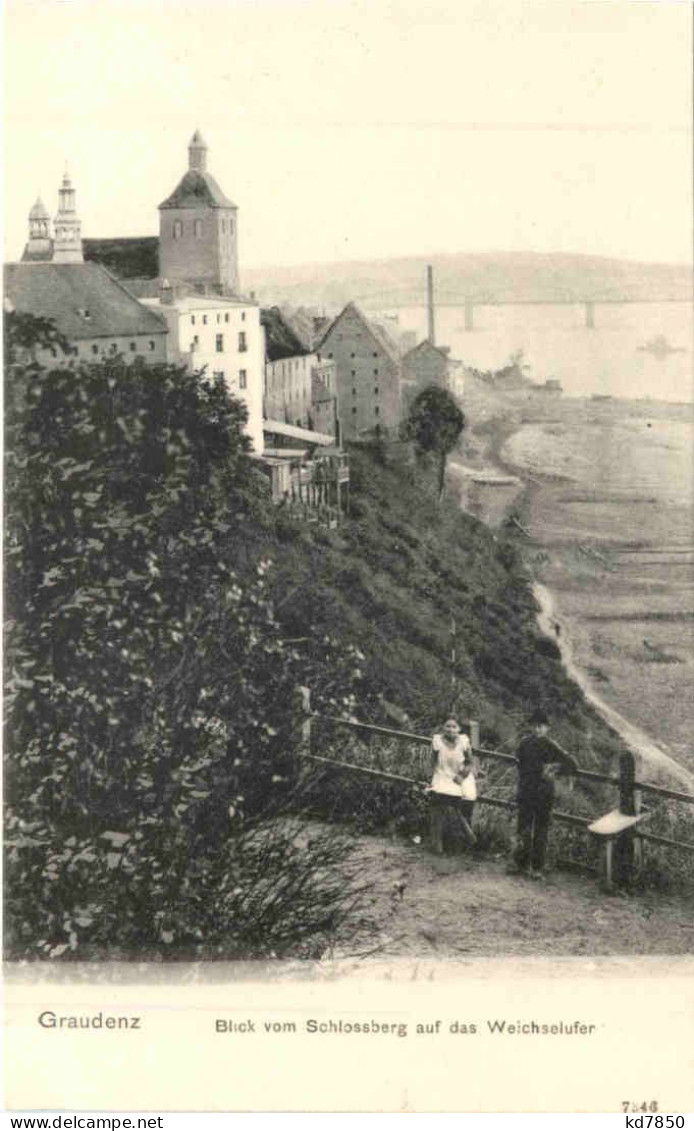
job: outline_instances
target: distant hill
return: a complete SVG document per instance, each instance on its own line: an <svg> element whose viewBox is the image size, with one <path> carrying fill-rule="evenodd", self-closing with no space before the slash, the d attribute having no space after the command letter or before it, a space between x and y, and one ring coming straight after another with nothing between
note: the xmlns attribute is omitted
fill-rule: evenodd
<svg viewBox="0 0 694 1131"><path fill-rule="evenodd" d="M691 268L685 265L634 262L587 255L493 252L481 254L450 254L381 260L244 269L243 276L244 290L253 290L262 303L312 304L339 308L351 299L369 307L387 307L425 303L426 267L429 262L434 266L436 295L439 302L490 301L572 301L622 299L646 301L670 299L691 300L694 294Z"/></svg>

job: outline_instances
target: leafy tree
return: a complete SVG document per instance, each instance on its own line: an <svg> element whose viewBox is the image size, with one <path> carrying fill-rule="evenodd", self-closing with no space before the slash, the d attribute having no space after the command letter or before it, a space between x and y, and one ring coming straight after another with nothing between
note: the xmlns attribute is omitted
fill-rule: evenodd
<svg viewBox="0 0 694 1131"><path fill-rule="evenodd" d="M333 686L321 673L348 689L358 686L359 659L325 636L305 656L283 641L273 612L267 558L246 565L239 550L248 528L264 517L266 507L243 430L246 407L228 396L223 386L174 366L126 365L119 357L94 365L67 363L44 369L35 359L29 322L9 319L6 336L6 380L18 394L8 398L6 428L6 691L7 717L6 768L7 928L11 954L51 957L113 953L216 951L236 957L265 951L279 953L339 923L349 891L329 878L337 848L297 843L296 832L267 822L288 795L287 733L293 687L308 680L330 700ZM47 327L35 325L37 348Z"/></svg>
<svg viewBox="0 0 694 1131"><path fill-rule="evenodd" d="M405 433L408 438L412 439L420 453L432 455L437 460L439 497L443 494L447 457L456 445L465 425L465 417L450 392L436 385L430 385L420 392L413 401L408 418L405 423Z"/></svg>

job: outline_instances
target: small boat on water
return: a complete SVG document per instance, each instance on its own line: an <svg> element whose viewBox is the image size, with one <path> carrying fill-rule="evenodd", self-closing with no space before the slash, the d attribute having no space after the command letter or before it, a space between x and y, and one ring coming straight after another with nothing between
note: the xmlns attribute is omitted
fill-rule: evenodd
<svg viewBox="0 0 694 1131"><path fill-rule="evenodd" d="M642 352L648 352L658 359L662 359L673 353L678 353L685 352L683 347L675 347L670 344L664 335L657 335L636 349Z"/></svg>

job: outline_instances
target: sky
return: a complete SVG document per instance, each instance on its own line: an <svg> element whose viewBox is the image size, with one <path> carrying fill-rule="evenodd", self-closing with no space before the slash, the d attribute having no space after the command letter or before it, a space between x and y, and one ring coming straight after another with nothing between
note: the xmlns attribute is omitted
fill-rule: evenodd
<svg viewBox="0 0 694 1131"><path fill-rule="evenodd" d="M570 252L682 263L692 258L692 9L680 0L526 0L188 0L5 0L4 216L6 258L19 258L26 236L28 211L39 193L53 216L66 163L77 190L83 237L157 234L159 203L171 192L187 167L187 142L198 127L209 145L208 168L240 210L241 266L309 263L455 252L515 251Z"/></svg>

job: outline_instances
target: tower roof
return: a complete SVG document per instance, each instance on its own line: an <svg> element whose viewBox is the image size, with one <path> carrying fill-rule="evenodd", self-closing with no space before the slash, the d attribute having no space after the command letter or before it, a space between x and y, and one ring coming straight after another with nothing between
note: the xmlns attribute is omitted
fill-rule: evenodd
<svg viewBox="0 0 694 1131"><path fill-rule="evenodd" d="M206 162L207 146L199 130L197 128L188 146L189 160L189 167L172 194L159 205L159 209L168 209L233 208L237 207L225 195L216 181L206 170Z"/></svg>
<svg viewBox="0 0 694 1131"><path fill-rule="evenodd" d="M197 170L188 170L185 174L172 194L159 205L159 209L177 209L209 207L214 208L237 208L225 195L211 174Z"/></svg>
<svg viewBox="0 0 694 1131"><path fill-rule="evenodd" d="M39 220L50 219L50 215L40 196L39 195L29 213L29 220Z"/></svg>

